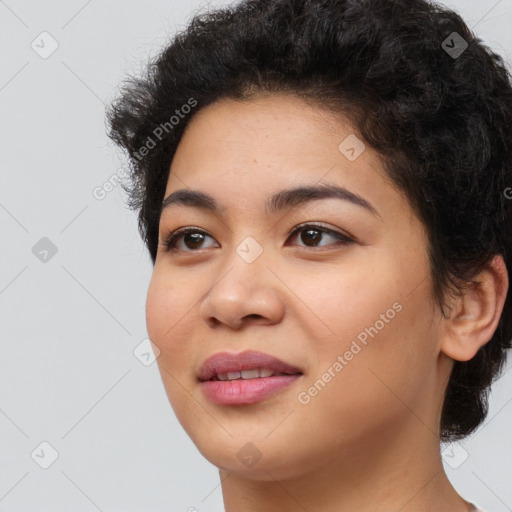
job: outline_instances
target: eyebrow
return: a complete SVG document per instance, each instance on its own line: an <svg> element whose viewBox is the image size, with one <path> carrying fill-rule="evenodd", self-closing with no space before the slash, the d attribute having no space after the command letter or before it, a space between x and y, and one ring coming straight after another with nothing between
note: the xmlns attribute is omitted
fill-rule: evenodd
<svg viewBox="0 0 512 512"><path fill-rule="evenodd" d="M265 214L271 215L290 208L317 200L334 198L350 202L365 209L374 215L380 217L379 213L372 204L362 197L355 193L350 191L344 187L331 184L320 184L322 185L302 186L280 191L267 199L265 203ZM176 205L198 208L207 211L218 213L224 212L225 208L220 206L214 197L206 193L187 189L180 189L170 194L162 203L162 212L166 209Z"/></svg>

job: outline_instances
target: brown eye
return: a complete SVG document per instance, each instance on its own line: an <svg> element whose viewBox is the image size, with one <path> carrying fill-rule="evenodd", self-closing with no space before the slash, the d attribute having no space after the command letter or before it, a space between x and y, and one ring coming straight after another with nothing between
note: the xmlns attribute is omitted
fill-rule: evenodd
<svg viewBox="0 0 512 512"><path fill-rule="evenodd" d="M168 237L164 244L166 250L180 250L186 252L194 252L197 250L202 248L201 245L204 241L205 237L209 237L207 233L197 228L188 228L176 231ZM182 238L185 249L177 247L177 244Z"/></svg>
<svg viewBox="0 0 512 512"><path fill-rule="evenodd" d="M296 227L292 233L293 236L300 233L300 238L305 247L324 247L319 245L318 244L323 240L325 233L338 241L333 244L327 244L330 245L346 245L354 242L352 239L340 233L330 229L313 224L307 224Z"/></svg>

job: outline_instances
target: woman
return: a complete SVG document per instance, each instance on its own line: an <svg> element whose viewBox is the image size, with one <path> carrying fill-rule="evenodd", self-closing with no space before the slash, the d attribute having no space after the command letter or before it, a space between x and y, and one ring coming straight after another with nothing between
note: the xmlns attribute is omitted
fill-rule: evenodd
<svg viewBox="0 0 512 512"><path fill-rule="evenodd" d="M168 398L181 424L202 454L219 469L226 511L464 512L478 509L455 491L444 472L439 443L462 439L477 429L486 417L488 388L501 370L512 336L512 303L508 280L512 262L512 91L510 77L502 60L483 46L456 13L422 0L246 0L231 7L195 17L149 67L145 79L129 80L108 113L110 137L128 153L131 165L129 205L139 211L139 228L154 264L146 305L147 331L159 354L158 365Z"/></svg>

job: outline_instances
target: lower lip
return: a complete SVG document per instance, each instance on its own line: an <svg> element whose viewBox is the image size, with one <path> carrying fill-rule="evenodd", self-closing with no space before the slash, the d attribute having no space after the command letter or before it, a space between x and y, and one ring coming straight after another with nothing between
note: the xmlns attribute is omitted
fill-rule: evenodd
<svg viewBox="0 0 512 512"><path fill-rule="evenodd" d="M297 375L265 377L243 380L245 379L239 379L231 381L202 381L202 386L203 392L210 401L218 405L235 405L250 404L262 401L269 396L289 386L299 378L302 374L295 374Z"/></svg>

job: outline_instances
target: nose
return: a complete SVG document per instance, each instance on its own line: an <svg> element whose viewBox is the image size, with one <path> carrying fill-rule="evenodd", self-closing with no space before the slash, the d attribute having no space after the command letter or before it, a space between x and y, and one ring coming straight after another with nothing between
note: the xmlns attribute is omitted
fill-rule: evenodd
<svg viewBox="0 0 512 512"><path fill-rule="evenodd" d="M247 325L271 325L280 322L284 313L284 305L282 283L269 268L263 255L251 263L247 263L235 253L228 263L226 270L219 279L212 279L212 286L200 306L200 315L203 321L210 327L215 328L223 325L237 331Z"/></svg>

